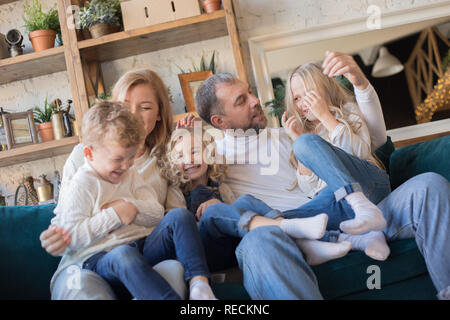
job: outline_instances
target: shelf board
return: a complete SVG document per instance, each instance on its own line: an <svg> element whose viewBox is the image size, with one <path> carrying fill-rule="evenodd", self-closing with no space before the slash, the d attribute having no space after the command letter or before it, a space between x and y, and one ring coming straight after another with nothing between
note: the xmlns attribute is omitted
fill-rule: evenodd
<svg viewBox="0 0 450 320"><path fill-rule="evenodd" d="M17 0L0 0L0 5L6 4L9 3L19 1Z"/></svg>
<svg viewBox="0 0 450 320"><path fill-rule="evenodd" d="M211 13L150 26L111 34L95 39L90 39L77 42L81 55L89 61L95 60L100 62L114 60L153 51L165 49L186 44L215 38L228 35L224 9Z"/></svg>
<svg viewBox="0 0 450 320"><path fill-rule="evenodd" d="M63 46L57 47L37 52L29 53L10 58L0 59L0 85L15 81L22 80L44 75L66 70L66 66Z"/></svg>
<svg viewBox="0 0 450 320"><path fill-rule="evenodd" d="M74 146L79 143L79 137L76 136L72 137L66 138L59 140L55 140L47 142L37 144L33 144L4 151L0 151L0 167L3 167L22 163L30 161L42 159L52 157L59 155L70 153Z"/></svg>

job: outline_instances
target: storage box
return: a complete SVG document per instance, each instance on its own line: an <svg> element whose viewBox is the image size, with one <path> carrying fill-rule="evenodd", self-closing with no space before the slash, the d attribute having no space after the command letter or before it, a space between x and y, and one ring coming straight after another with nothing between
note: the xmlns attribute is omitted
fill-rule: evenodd
<svg viewBox="0 0 450 320"><path fill-rule="evenodd" d="M189 17L201 14L200 8L198 0L130 0L126 1L121 1L121 6L124 28L125 31L175 20Z"/></svg>
<svg viewBox="0 0 450 320"><path fill-rule="evenodd" d="M8 49L8 47L6 41L5 42L6 37L1 33L0 34L0 59L9 58L10 56Z"/></svg>

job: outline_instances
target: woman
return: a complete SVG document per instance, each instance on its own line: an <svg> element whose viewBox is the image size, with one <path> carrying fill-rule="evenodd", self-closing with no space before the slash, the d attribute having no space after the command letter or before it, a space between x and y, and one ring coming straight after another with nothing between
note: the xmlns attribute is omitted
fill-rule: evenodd
<svg viewBox="0 0 450 320"><path fill-rule="evenodd" d="M112 100L125 102L129 105L132 113L142 120L147 136L144 144L140 147L135 159L135 165L142 176L155 190L159 201L167 211L174 208L185 208L184 199L180 199L168 186L167 181L160 176L158 162L165 153L166 145L170 138L173 129L173 118L167 88L156 73L147 69L141 69L128 72L121 77L115 85L112 94ZM115 294L107 283L99 276L93 272L79 269L75 266L74 268L69 267L58 276L52 289L52 299L115 299ZM67 235L67 230L62 230L51 224L40 236L42 246L50 254L56 256L63 253L71 239ZM185 286L183 278L183 267L178 262L171 260L165 260L154 267L170 284L181 297L185 297ZM64 188L84 161L81 143L74 148L74 149L65 163L61 188Z"/></svg>

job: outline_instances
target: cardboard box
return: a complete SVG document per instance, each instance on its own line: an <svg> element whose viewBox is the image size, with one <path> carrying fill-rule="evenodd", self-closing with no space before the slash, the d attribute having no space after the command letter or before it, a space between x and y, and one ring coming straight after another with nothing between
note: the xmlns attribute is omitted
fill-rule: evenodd
<svg viewBox="0 0 450 320"><path fill-rule="evenodd" d="M5 40L7 38L1 32L0 35L0 59L9 58L10 56L8 48L8 46Z"/></svg>
<svg viewBox="0 0 450 320"><path fill-rule="evenodd" d="M121 6L124 28L125 31L175 20L202 14L201 13L198 0L129 0L127 1L121 1Z"/></svg>

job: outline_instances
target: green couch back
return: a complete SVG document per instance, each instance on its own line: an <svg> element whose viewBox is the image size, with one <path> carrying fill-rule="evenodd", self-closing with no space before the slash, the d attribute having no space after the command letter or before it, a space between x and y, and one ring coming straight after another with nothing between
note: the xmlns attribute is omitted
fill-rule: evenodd
<svg viewBox="0 0 450 320"><path fill-rule="evenodd" d="M51 256L41 247L39 237L40 233L48 227L53 214L54 205L43 205L39 206L0 207L0 300L9 299L50 299L49 285L51 277L56 269L60 259Z"/></svg>

